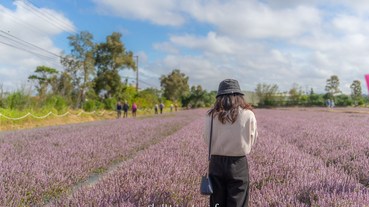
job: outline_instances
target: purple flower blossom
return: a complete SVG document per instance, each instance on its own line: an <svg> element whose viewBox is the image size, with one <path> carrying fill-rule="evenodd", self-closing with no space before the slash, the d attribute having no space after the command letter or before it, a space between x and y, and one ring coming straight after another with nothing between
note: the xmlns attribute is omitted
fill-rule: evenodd
<svg viewBox="0 0 369 207"><path fill-rule="evenodd" d="M202 206L208 206L208 197L200 195L199 190L200 177L207 171L207 148L202 138L206 109L177 112L170 116L151 117L108 121L85 124L54 127L0 134L0 206L28 206L33 205L64 206ZM258 109L254 111L258 122L259 137L256 145L248 156L250 168L251 184L250 206L364 206L369 204L369 182L369 139L367 131L369 115L364 113L345 113L341 108L329 112L324 109L286 110L272 110Z"/></svg>

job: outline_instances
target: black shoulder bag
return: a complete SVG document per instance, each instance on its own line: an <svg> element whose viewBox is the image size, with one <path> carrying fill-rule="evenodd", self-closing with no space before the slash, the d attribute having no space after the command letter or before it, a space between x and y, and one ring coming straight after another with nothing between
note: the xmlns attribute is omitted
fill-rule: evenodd
<svg viewBox="0 0 369 207"><path fill-rule="evenodd" d="M213 192L213 190L210 178L209 177L209 173L207 173L203 176L202 176L200 189L200 193L203 195L211 195ZM213 128L213 115L212 113L211 122L210 136L209 145L209 149L208 156L209 166L210 168L211 152L212 134ZM209 168L208 169L209 171Z"/></svg>

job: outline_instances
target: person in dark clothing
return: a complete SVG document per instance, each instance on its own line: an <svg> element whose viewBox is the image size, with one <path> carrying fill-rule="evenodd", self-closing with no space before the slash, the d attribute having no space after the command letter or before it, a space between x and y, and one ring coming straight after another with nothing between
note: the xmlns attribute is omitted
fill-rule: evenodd
<svg viewBox="0 0 369 207"><path fill-rule="evenodd" d="M246 155L250 153L252 147L256 142L258 133L256 119L254 114L250 105L245 102L237 80L227 79L220 83L214 106L207 113L206 118L204 136L205 142L209 145L210 138L211 120L213 119L212 128L211 157L209 167L209 177L212 183L213 193L210 197L210 207L247 207L249 200L249 188L250 184L249 177L249 169Z"/></svg>
<svg viewBox="0 0 369 207"><path fill-rule="evenodd" d="M163 102L162 104L161 102L159 106L160 110L160 114L162 114L164 106Z"/></svg>
<svg viewBox="0 0 369 207"><path fill-rule="evenodd" d="M125 103L123 105L123 112L124 110L123 118L127 118L128 116L129 105L128 104L126 100Z"/></svg>
<svg viewBox="0 0 369 207"><path fill-rule="evenodd" d="M119 119L121 117L122 111L122 105L120 101L119 100L116 107L117 113L117 118Z"/></svg>

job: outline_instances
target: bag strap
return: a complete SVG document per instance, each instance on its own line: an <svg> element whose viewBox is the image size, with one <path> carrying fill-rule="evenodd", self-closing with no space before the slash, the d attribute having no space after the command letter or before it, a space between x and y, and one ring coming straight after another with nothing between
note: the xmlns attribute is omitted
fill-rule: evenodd
<svg viewBox="0 0 369 207"><path fill-rule="evenodd" d="M213 114L211 114L211 122L210 133L209 148L208 157L208 161L212 160L211 159L211 150L212 138L213 124Z"/></svg>

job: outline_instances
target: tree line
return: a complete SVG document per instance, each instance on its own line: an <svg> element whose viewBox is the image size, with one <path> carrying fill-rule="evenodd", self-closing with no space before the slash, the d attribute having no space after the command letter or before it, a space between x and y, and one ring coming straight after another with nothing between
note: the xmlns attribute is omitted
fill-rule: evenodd
<svg viewBox="0 0 369 207"><path fill-rule="evenodd" d="M137 64L134 60L135 55L127 49L121 39L122 35L118 32L114 32L106 37L105 41L99 43L95 42L91 33L84 31L68 37L69 44L71 48L70 54L61 54L61 63L65 69L61 72L54 68L42 65L37 67L33 73L27 79L33 83L36 90L36 94L24 88L12 93L5 93L0 84L0 108L15 109L20 110L38 108L50 108L61 111L71 108L89 111L103 109L114 110L118 101L134 102L141 108L153 108L155 104L162 102L167 106L174 104L184 107L209 107L215 102L216 91L206 91L199 85L190 87L188 83L189 77L178 69L175 69L169 73L160 77L160 89L152 87L140 90L129 84L127 79L122 78L118 72L125 70L137 70ZM310 93L303 92L299 84L294 84L288 92L279 92L278 85L274 84L259 83L248 98L253 105L261 107L288 106L324 106L325 100L329 99L334 100L337 106L362 105L367 102L367 97L362 96L361 82L355 79L351 85L351 96L342 94L339 88L339 78L334 74L327 81L325 94L317 94L311 89Z"/></svg>
<svg viewBox="0 0 369 207"><path fill-rule="evenodd" d="M303 91L301 86L295 83L289 91L285 92L280 92L277 84L258 84L255 90L255 93L258 99L258 106L263 107L290 106L325 106L327 100L333 100L336 106L360 106L367 105L368 101L368 96L364 96L362 92L361 82L358 80L354 80L350 86L351 91L351 95L343 94L340 88L340 81L338 75L333 75L326 80L325 93L321 94L315 93L312 87L309 92Z"/></svg>

